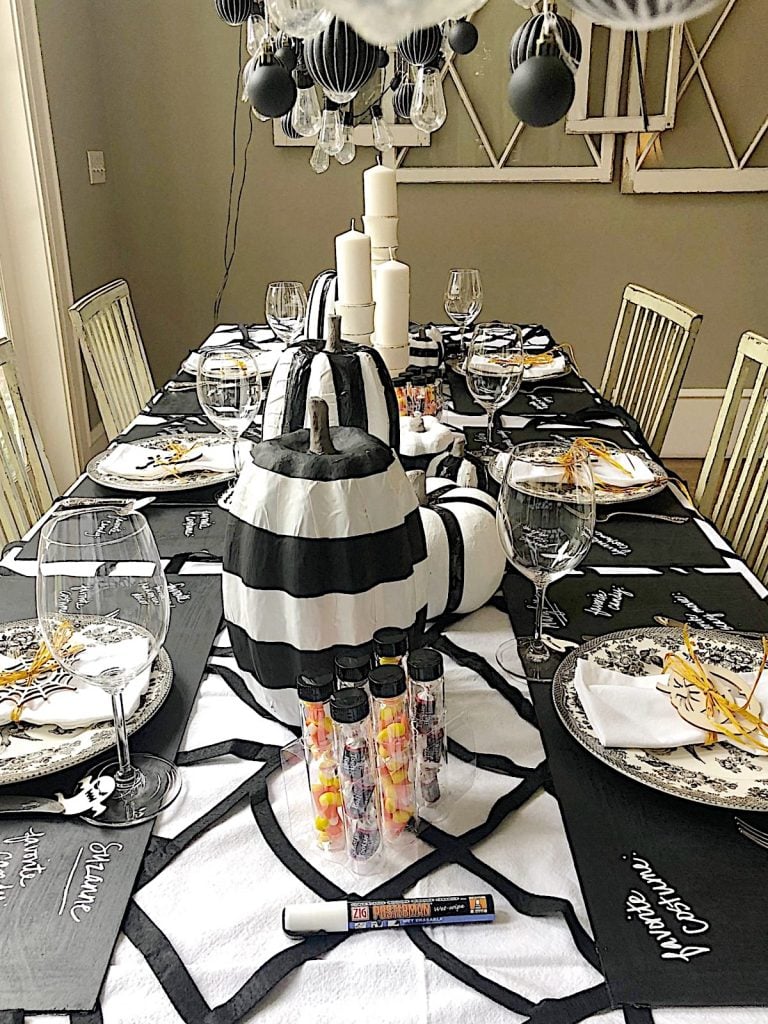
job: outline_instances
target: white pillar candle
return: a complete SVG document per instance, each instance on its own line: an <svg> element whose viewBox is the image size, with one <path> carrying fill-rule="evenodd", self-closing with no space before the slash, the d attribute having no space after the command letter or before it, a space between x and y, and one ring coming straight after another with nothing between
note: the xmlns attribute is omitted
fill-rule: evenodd
<svg viewBox="0 0 768 1024"><path fill-rule="evenodd" d="M343 305L364 305L372 302L371 257L371 241L368 236L354 229L354 220L350 231L341 234L335 239L336 262L338 281L338 301Z"/></svg>
<svg viewBox="0 0 768 1024"><path fill-rule="evenodd" d="M378 265L374 277L374 291L375 311L374 316L375 346L383 348L393 348L408 347L409 341L410 269L405 263L390 259Z"/></svg>
<svg viewBox="0 0 768 1024"><path fill-rule="evenodd" d="M365 210L366 217L398 217L396 178L396 170L378 165L365 171L363 175Z"/></svg>

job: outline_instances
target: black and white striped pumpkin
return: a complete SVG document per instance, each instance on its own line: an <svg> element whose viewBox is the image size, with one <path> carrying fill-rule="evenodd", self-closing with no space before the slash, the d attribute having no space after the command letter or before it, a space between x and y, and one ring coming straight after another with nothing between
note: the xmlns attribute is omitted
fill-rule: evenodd
<svg viewBox="0 0 768 1024"><path fill-rule="evenodd" d="M319 349L316 341L301 342L287 348L279 357L271 378L263 413L262 438L268 440L309 425L309 401L314 398L321 398L328 404L331 426L359 427L397 450L399 446L399 409L392 379L380 354L373 348L342 341L340 337L340 317L330 317L331 330L324 348Z"/></svg>
<svg viewBox="0 0 768 1024"><path fill-rule="evenodd" d="M400 434L399 453L401 462L406 470L421 470L426 472L437 456L444 455L452 449L457 434L435 417L417 415L400 417Z"/></svg>
<svg viewBox="0 0 768 1024"><path fill-rule="evenodd" d="M361 38L351 27L335 17L326 28L305 42L304 56L307 69L313 79L320 85L331 100L338 103L346 103L353 99L359 88L370 78L378 64L379 48Z"/></svg>
<svg viewBox="0 0 768 1024"><path fill-rule="evenodd" d="M426 605L426 545L418 503L412 486L390 447L357 428L328 428L325 402L312 402L312 427L255 445L237 484L231 507L223 560L223 603L234 653L240 667L253 676L253 691L283 722L299 721L294 685L297 674L332 671L336 654L363 653L376 629L391 625L414 631L423 629Z"/></svg>
<svg viewBox="0 0 768 1024"><path fill-rule="evenodd" d="M537 46L548 16L542 13L534 16L520 26L514 34L510 43L510 67L512 72L527 59L538 54L554 56L560 56L560 49L556 41L546 42L539 47ZM581 60L582 44L578 32L570 19L558 14L554 14L566 53L578 64Z"/></svg>
<svg viewBox="0 0 768 1024"><path fill-rule="evenodd" d="M506 562L496 526L496 501L487 493L479 489L461 487L449 481L425 478L422 473L408 473L420 503L422 520L426 538L428 561L428 618L432 619L446 613L467 614L485 605L500 586Z"/></svg>
<svg viewBox="0 0 768 1024"><path fill-rule="evenodd" d="M423 368L435 368L440 366L444 360L445 348L439 328L432 326L428 327L420 326L415 334L410 334L409 366Z"/></svg>
<svg viewBox="0 0 768 1024"><path fill-rule="evenodd" d="M327 318L334 313L337 296L337 275L335 270L326 270L318 274L311 285L307 305L307 311L305 321L305 337L313 339L325 339L327 335Z"/></svg>
<svg viewBox="0 0 768 1024"><path fill-rule="evenodd" d="M721 0L571 0L573 8L582 12L598 23L625 29L643 29L651 30L687 21L699 16L716 6Z"/></svg>
<svg viewBox="0 0 768 1024"><path fill-rule="evenodd" d="M451 450L444 454L435 457L429 465L427 471L427 477L435 477L452 481L461 487L477 488L482 481L484 486L486 478L486 471L481 461L467 455L465 437L461 435L455 437Z"/></svg>

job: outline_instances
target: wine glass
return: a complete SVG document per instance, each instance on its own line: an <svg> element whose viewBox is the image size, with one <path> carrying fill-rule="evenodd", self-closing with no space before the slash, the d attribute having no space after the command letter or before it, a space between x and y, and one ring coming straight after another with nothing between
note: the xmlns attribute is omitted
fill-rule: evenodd
<svg viewBox="0 0 768 1024"><path fill-rule="evenodd" d="M129 686L131 699L135 704L138 686L148 681L150 670L165 640L170 616L169 594L158 549L147 521L140 513L117 507L111 510L102 508L53 515L41 529L36 594L38 620L43 639L57 664L79 682L104 689L111 697L118 759L100 764L90 773L96 777L111 776L117 783L102 815L83 815L96 824L117 827L139 824L157 815L179 794L181 782L175 766L157 755L129 753L123 694ZM94 566L109 562L114 566L107 575L94 576Z"/></svg>
<svg viewBox="0 0 768 1024"><path fill-rule="evenodd" d="M479 457L488 462L495 457L497 451L492 444L493 420L495 413L516 395L521 385L524 369L522 332L517 325L480 324L475 328L465 364L467 386L472 396L486 411L487 421L486 436L482 438L484 445Z"/></svg>
<svg viewBox="0 0 768 1024"><path fill-rule="evenodd" d="M266 296L266 319L275 336L286 344L293 342L299 337L304 327L307 308L307 298L303 283L296 281L279 281L268 284Z"/></svg>
<svg viewBox="0 0 768 1024"><path fill-rule="evenodd" d="M196 386L199 402L208 419L232 442L235 478L219 500L221 507L228 508L240 470L239 457L240 439L256 418L262 395L261 379L256 353L239 345L229 345L202 351L198 366Z"/></svg>
<svg viewBox="0 0 768 1024"><path fill-rule="evenodd" d="M483 303L482 287L479 269L452 269L449 273L449 277L444 296L444 308L446 313L451 320L461 330L460 343L460 350L462 350L466 328L472 324L480 314Z"/></svg>
<svg viewBox="0 0 768 1024"><path fill-rule="evenodd" d="M542 639L546 587L553 581L563 576L580 564L590 547L595 525L595 487L588 453L578 447L559 442L537 441L518 445L510 452L498 501L497 526L503 549L513 566L534 583L536 598L534 635L506 642L499 647L496 657L499 664L512 675L519 675L517 655L522 663L526 678L537 681L551 680L559 661Z"/></svg>

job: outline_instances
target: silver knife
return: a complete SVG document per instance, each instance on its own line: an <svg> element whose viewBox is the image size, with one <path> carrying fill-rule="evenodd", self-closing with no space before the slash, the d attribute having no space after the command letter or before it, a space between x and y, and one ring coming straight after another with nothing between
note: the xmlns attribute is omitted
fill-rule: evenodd
<svg viewBox="0 0 768 1024"><path fill-rule="evenodd" d="M111 776L102 776L93 780L89 775L78 783L79 789L72 797L67 798L61 793L57 793L51 798L28 796L0 796L0 815L48 814L65 815L81 815L86 812L99 816L105 809L105 801L115 789L116 783Z"/></svg>

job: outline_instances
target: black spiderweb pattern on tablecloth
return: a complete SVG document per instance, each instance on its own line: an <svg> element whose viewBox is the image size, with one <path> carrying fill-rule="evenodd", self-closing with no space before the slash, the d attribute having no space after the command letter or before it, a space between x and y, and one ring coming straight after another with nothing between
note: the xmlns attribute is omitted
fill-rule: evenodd
<svg viewBox="0 0 768 1024"><path fill-rule="evenodd" d="M575 954L601 974L596 946L578 919L574 907L567 899L529 892L480 859L472 850L550 782L545 759L533 767L518 766L511 758L499 754L469 751L452 741L453 756L476 759L477 769L520 781L493 804L484 822L456 837L431 824L419 836L432 850L367 894L366 898L398 898L440 867L457 864L502 895L518 913L530 917L560 916L570 932ZM137 883L137 890L171 867L176 857L244 802L249 802L254 821L277 860L323 900L345 899L349 894L320 873L299 853L281 828L269 799L268 780L280 767L280 746L234 738L179 753L179 765L202 764L227 755L261 764L256 772L173 839L153 837ZM130 901L122 931L143 956L184 1024L234 1024L258 1010L259 1004L297 968L330 952L344 942L354 941L355 935L320 935L298 941L269 958L223 1003L211 1009L172 943L135 900ZM425 929L413 928L405 934L428 961L469 988L531 1024L575 1024L611 1008L609 992L604 983L561 997L534 1001L489 978L435 941ZM499 693L522 720L535 726L535 712L529 698L511 686L482 657L435 633L429 638L453 662L476 673L488 687ZM223 678L234 695L267 720L274 716L258 705L237 673L219 663L232 652L221 646L213 649L209 668ZM627 1008L624 1013L627 1024L654 1024L650 1010ZM72 1018L72 1024L95 1024L102 1019L98 1007L93 1014Z"/></svg>

